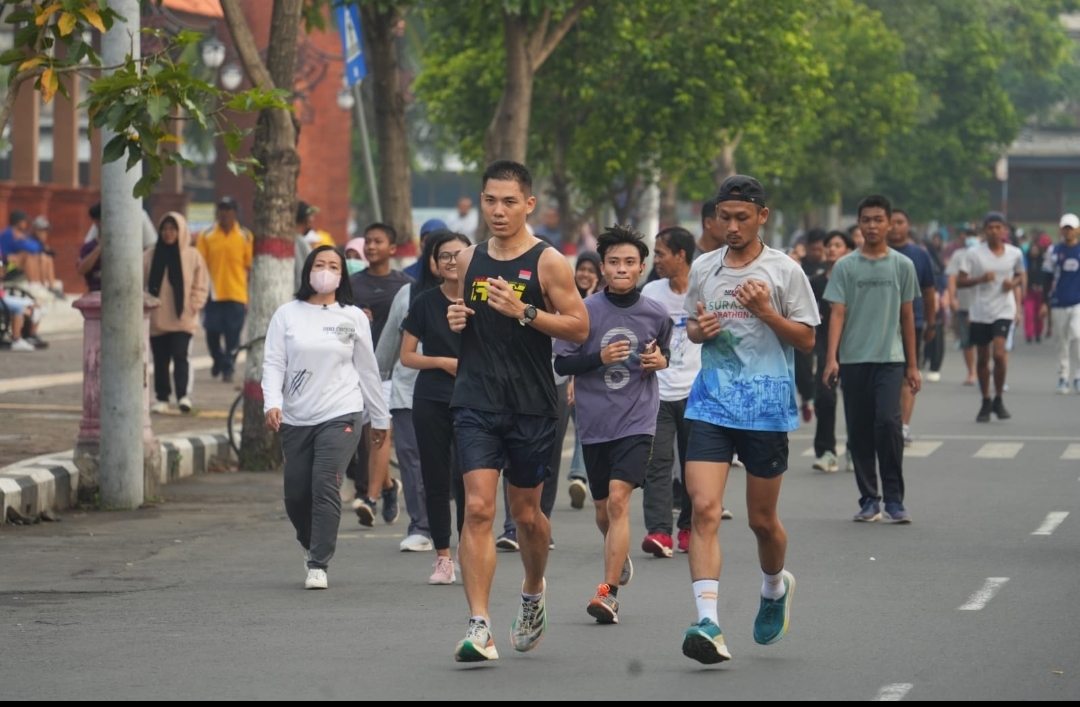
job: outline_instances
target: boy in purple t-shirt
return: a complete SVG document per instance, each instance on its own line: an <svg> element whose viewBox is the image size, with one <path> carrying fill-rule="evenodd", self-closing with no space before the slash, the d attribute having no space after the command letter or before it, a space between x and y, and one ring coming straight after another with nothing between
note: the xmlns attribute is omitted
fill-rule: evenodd
<svg viewBox="0 0 1080 707"><path fill-rule="evenodd" d="M629 501L632 491L643 484L652 446L660 400L656 376L652 374L667 367L672 324L668 311L659 303L640 296L635 287L643 272L649 251L640 234L628 228L613 226L598 238L598 247L608 288L585 299L591 330L584 344L557 342L555 370L559 375L573 375L579 432L588 478L596 510L596 522L604 538L605 575L586 611L600 623L618 623L618 588L630 582L633 570L628 554L630 541Z"/></svg>

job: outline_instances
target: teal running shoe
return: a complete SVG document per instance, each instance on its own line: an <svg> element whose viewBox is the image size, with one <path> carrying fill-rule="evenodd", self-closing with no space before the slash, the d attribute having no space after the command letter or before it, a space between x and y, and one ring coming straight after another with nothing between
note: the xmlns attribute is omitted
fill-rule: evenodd
<svg viewBox="0 0 1080 707"><path fill-rule="evenodd" d="M789 622L792 598L795 587L795 580L791 573L785 570L782 574L782 580L786 590L784 595L775 601L761 596L759 611L754 623L753 638L758 644L767 645L773 644L781 640L787 634Z"/></svg>
<svg viewBox="0 0 1080 707"><path fill-rule="evenodd" d="M730 660L731 656L725 644L720 627L709 619L705 618L689 627L684 634L682 649L684 655L704 664L714 664Z"/></svg>

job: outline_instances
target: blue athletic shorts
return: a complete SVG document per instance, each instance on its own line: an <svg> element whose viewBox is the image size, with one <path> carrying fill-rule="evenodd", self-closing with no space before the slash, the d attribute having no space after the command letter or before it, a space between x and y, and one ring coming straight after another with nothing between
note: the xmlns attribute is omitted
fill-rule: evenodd
<svg viewBox="0 0 1080 707"><path fill-rule="evenodd" d="M509 484L522 488L534 488L544 483L550 473L549 464L555 442L557 419L542 416L512 413L497 413L466 408L455 408L453 412L456 444L463 473L481 469L502 470Z"/></svg>
<svg viewBox="0 0 1080 707"><path fill-rule="evenodd" d="M787 470L789 445L787 432L743 430L715 425L697 420L691 420L686 457L687 462L730 463L736 453L748 473L756 477L765 479L777 477Z"/></svg>

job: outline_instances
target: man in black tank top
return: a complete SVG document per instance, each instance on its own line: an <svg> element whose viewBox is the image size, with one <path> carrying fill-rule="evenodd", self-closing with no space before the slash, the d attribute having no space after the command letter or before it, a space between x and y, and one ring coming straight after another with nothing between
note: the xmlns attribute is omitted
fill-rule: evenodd
<svg viewBox="0 0 1080 707"><path fill-rule="evenodd" d="M545 582L550 526L539 506L554 441L557 415L556 388L551 367L552 337L581 344L589 334L588 317L568 263L560 253L529 234L524 223L536 205L530 174L523 164L497 160L486 169L482 178L481 210L493 237L458 254L458 271L463 273L457 302L448 309L450 329L462 334L453 402L457 446L464 475L466 514L459 552L463 578L471 615L467 636L456 646L455 659L463 663L498 659L491 631L488 603L496 562L493 530L500 471L504 469L509 485L509 503L516 525L525 575L518 618L512 625L511 638L514 649L527 652L538 643L546 627Z"/></svg>

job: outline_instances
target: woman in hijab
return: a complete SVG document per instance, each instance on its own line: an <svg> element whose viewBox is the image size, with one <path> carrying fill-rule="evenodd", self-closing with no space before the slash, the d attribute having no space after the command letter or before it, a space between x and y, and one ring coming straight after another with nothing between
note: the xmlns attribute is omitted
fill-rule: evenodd
<svg viewBox="0 0 1080 707"><path fill-rule="evenodd" d="M347 275L351 276L366 269L367 263L364 253L365 239L363 236L349 240L345 246L344 252L346 261Z"/></svg>
<svg viewBox="0 0 1080 707"><path fill-rule="evenodd" d="M159 222L157 243L144 252L144 279L147 291L160 300L160 306L150 312L150 346L154 362L154 382L156 401L151 407L151 412L160 413L169 409L170 389L170 362L173 367L173 379L179 409L185 413L191 412L189 354L190 341L198 326L199 317L208 297L208 270L203 258L192 246L186 220L180 213L170 212Z"/></svg>

